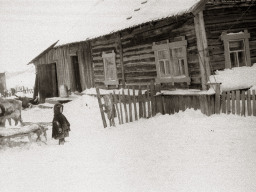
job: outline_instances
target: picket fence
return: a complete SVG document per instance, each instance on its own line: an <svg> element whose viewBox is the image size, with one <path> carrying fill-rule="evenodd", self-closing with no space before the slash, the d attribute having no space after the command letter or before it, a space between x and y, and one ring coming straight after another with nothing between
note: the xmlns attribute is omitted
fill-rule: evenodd
<svg viewBox="0 0 256 192"><path fill-rule="evenodd" d="M240 90L220 93L219 85L217 86L214 94L199 94L177 95L173 95L161 94L161 86L153 83L147 85L147 88L143 93L141 87L137 90L133 87L127 87L128 91L128 95L124 93L123 89L121 93L114 93L110 95L113 99L113 103L115 112L119 124L122 124L131 122L136 121L141 118L149 118L154 117L157 113L166 114L172 114L192 108L196 110L201 110L202 113L208 116L215 114L221 114L221 113L238 115L243 116L256 116L256 103L255 90L252 91L248 90L238 91ZM104 112L104 104L101 98L104 96L100 94L98 87L96 90L103 123L104 128L107 127L106 116ZM111 122L109 126L112 126Z"/></svg>

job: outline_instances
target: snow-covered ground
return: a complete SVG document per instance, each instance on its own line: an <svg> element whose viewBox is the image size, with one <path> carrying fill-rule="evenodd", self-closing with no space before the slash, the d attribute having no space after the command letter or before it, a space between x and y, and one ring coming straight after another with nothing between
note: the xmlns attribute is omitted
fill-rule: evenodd
<svg viewBox="0 0 256 192"><path fill-rule="evenodd" d="M71 123L71 129L70 136L64 146L59 146L57 141L51 139L51 130L48 131L48 140L47 145L40 143L28 143L27 139L12 141L12 147L0 146L0 192L28 192L32 191L53 192L87 191L92 192L141 192L145 191L160 192L252 192L256 191L256 117L243 117L231 115L214 115L210 117L205 116L198 111L190 110L172 115L159 115L150 119L144 119L131 123L104 129L102 123L96 98L84 95L71 102L64 105L64 114ZM45 109L34 108L23 111L23 121L51 121L53 117L52 109Z"/></svg>

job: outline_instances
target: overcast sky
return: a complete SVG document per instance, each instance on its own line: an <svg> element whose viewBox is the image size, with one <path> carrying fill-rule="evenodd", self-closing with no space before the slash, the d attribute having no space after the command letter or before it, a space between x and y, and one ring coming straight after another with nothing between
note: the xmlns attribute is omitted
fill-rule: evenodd
<svg viewBox="0 0 256 192"><path fill-rule="evenodd" d="M103 0L0 0L0 71L17 71L27 68L26 64L46 48L69 33L73 26L77 24L85 15L89 11L98 3Z"/></svg>

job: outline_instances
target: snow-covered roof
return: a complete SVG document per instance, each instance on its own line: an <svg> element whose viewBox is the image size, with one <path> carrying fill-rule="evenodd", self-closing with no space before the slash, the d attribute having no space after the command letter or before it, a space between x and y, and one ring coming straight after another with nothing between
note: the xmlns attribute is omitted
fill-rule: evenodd
<svg viewBox="0 0 256 192"><path fill-rule="evenodd" d="M122 30L128 28L134 27L141 24L177 15L181 15L192 11L193 9L198 3L204 0L182 0L178 1L174 0L119 0L101 0L91 8L79 22L73 26L71 30L62 37L57 45L62 45L71 43L78 42L108 34Z"/></svg>

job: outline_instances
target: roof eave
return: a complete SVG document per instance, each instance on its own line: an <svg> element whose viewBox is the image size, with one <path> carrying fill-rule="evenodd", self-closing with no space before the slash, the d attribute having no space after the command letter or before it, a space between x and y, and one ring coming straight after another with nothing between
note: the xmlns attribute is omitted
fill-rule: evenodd
<svg viewBox="0 0 256 192"><path fill-rule="evenodd" d="M36 60L47 52L51 49L57 44L59 40L57 41L50 46L42 52L28 63L27 65L31 64Z"/></svg>

